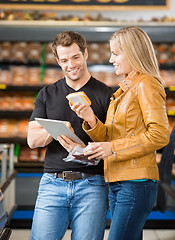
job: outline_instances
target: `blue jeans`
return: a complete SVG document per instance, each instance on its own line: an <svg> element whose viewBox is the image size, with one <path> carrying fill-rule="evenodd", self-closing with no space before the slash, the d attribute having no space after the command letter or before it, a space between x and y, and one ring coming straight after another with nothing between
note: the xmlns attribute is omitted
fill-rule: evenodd
<svg viewBox="0 0 175 240"><path fill-rule="evenodd" d="M111 218L111 224L109 233L108 240L142 240L142 231L145 223L149 214L154 206L156 200L157 194L157 183L150 180L146 180L148 181L140 182L125 181L110 183L109 186L109 199Z"/></svg>
<svg viewBox="0 0 175 240"><path fill-rule="evenodd" d="M31 240L61 240L63 237L69 225L72 230L71 239L74 240L102 240L103 238L106 222L106 216L108 208L108 187L104 180L104 177L99 175L95 175L85 179L70 181L65 181L60 178L55 178L50 173L45 173L41 179L34 214L31 235Z"/></svg>

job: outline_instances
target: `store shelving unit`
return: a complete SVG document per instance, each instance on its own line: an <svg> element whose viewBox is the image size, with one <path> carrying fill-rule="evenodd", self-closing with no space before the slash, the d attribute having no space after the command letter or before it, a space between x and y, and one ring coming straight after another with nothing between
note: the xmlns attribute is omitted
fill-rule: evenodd
<svg viewBox="0 0 175 240"><path fill-rule="evenodd" d="M116 31L125 26L131 25L135 25L140 26L143 30L147 32L153 42L170 42L174 41L175 37L175 23L144 22L143 23L139 22L96 22L84 21L80 22L62 21L0 21L0 41L52 41L57 34L62 31L69 30L76 31L82 34L86 38L87 42L107 42L112 34Z"/></svg>
<svg viewBox="0 0 175 240"><path fill-rule="evenodd" d="M42 42L51 42L58 33L67 30L71 30L76 31L80 33L86 38L87 42L94 42L99 43L104 42L108 42L111 35L116 31L124 26L133 25L141 26L140 27L147 32L153 42L160 43L173 43L175 38L175 23L169 22L170 23L146 22L106 22L100 22L83 21L79 22L63 21L0 21L0 41L21 42L21 41L32 42L37 41ZM16 91L14 92L23 91L25 95L25 91L29 91L38 92L43 85L37 86L7 86L0 83L0 91L7 92ZM0 111L0 118L20 118L25 117L29 118L31 111L8 111ZM25 144L27 140L17 138L6 139L6 143L7 142L20 143ZM167 95L175 96L175 87L173 86L170 88L166 88ZM171 117L174 117L175 113L171 111ZM2 143L5 139L0 139Z"/></svg>

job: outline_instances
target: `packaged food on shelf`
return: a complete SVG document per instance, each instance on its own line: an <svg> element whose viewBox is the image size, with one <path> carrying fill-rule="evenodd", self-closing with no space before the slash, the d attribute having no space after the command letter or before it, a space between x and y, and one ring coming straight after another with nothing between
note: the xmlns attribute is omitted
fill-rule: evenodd
<svg viewBox="0 0 175 240"><path fill-rule="evenodd" d="M175 53L175 43L172 43L170 47L170 51L173 53Z"/></svg>
<svg viewBox="0 0 175 240"><path fill-rule="evenodd" d="M102 82L106 83L106 80L104 76L104 72L101 71L89 70L90 74L95 78Z"/></svg>
<svg viewBox="0 0 175 240"><path fill-rule="evenodd" d="M9 62L11 61L12 49L12 43L8 41L5 41L1 43L0 59L0 61L5 62Z"/></svg>
<svg viewBox="0 0 175 240"><path fill-rule="evenodd" d="M28 127L28 121L29 123L28 119L21 119L23 120L18 120L17 123L17 136L21 138L26 138L27 137Z"/></svg>
<svg viewBox="0 0 175 240"><path fill-rule="evenodd" d="M0 138L7 138L16 137L17 135L17 130L16 121L12 119L0 119Z"/></svg>
<svg viewBox="0 0 175 240"><path fill-rule="evenodd" d="M17 42L13 44L12 51L12 55L11 57L13 62L26 63L27 63L27 43L25 42Z"/></svg>
<svg viewBox="0 0 175 240"><path fill-rule="evenodd" d="M171 56L170 52L160 52L157 57L158 57L158 60L160 64L171 64L172 63Z"/></svg>
<svg viewBox="0 0 175 240"><path fill-rule="evenodd" d="M35 100L34 96L24 96L22 97L23 109L26 110L33 110L34 106L34 100Z"/></svg>
<svg viewBox="0 0 175 240"><path fill-rule="evenodd" d="M175 99L171 97L171 98L169 97L168 99L167 97L166 104L167 110L171 110L175 111Z"/></svg>
<svg viewBox="0 0 175 240"><path fill-rule="evenodd" d="M97 79L109 86L113 86L118 85L121 80L123 80L124 76L122 75L123 76L118 76L114 73L116 72L108 71L97 71L93 70L95 71L90 70L90 74Z"/></svg>
<svg viewBox="0 0 175 240"><path fill-rule="evenodd" d="M158 48L158 44L157 43L153 43L153 45L155 52L156 56L157 56L159 52Z"/></svg>
<svg viewBox="0 0 175 240"><path fill-rule="evenodd" d="M3 111L8 110L12 110L13 108L13 97L6 94L7 93L2 93L0 97L0 110L5 110Z"/></svg>
<svg viewBox="0 0 175 240"><path fill-rule="evenodd" d="M100 44L96 43L89 43L87 44L88 54L88 63L90 64L97 63L101 62L100 53Z"/></svg>
<svg viewBox="0 0 175 240"><path fill-rule="evenodd" d="M21 161L31 161L31 162L35 161L35 162L39 160L39 149L30 149L30 148L26 146L25 148L24 146L20 148L18 160Z"/></svg>
<svg viewBox="0 0 175 240"><path fill-rule="evenodd" d="M169 118L169 123L170 133L171 133L175 125L175 119L171 118Z"/></svg>
<svg viewBox="0 0 175 240"><path fill-rule="evenodd" d="M88 51L99 51L100 49L100 44L98 43L87 43L87 47Z"/></svg>
<svg viewBox="0 0 175 240"><path fill-rule="evenodd" d="M28 67L28 78L26 75L26 84L29 85L40 85L40 81L41 77L40 67Z"/></svg>
<svg viewBox="0 0 175 240"><path fill-rule="evenodd" d="M24 110L24 108L22 98L22 94L15 94L13 97L13 102L12 106L13 110L18 110L19 111Z"/></svg>
<svg viewBox="0 0 175 240"><path fill-rule="evenodd" d="M39 160L40 162L44 162L46 152L46 148L40 148L40 153Z"/></svg>
<svg viewBox="0 0 175 240"><path fill-rule="evenodd" d="M64 76L61 70L57 68L46 68L44 74L43 83L47 85L47 84L51 84L55 82L64 77Z"/></svg>
<svg viewBox="0 0 175 240"><path fill-rule="evenodd" d="M17 110L18 111L31 111L33 110L34 102L34 93L26 93L25 97L24 94L25 93L20 92L18 94L16 93L12 93L9 95L6 93L1 93L0 100L0 110L7 111L13 111Z"/></svg>
<svg viewBox="0 0 175 240"><path fill-rule="evenodd" d="M26 78L28 73L27 68L28 67L22 66L11 66L11 71L12 81L12 85L20 86L22 85L26 85Z"/></svg>
<svg viewBox="0 0 175 240"><path fill-rule="evenodd" d="M40 63L41 61L41 54L42 50L41 43L39 42L30 42L32 43L28 43L28 51L27 56L28 62L33 63Z"/></svg>
<svg viewBox="0 0 175 240"><path fill-rule="evenodd" d="M161 43L159 44L158 45L158 51L161 52L165 52L169 51L169 43Z"/></svg>
<svg viewBox="0 0 175 240"><path fill-rule="evenodd" d="M54 55L52 51L51 43L49 42L50 43L46 43L45 48L45 64L48 65L57 65L57 62Z"/></svg>
<svg viewBox="0 0 175 240"><path fill-rule="evenodd" d="M100 52L98 51L89 51L88 63L91 64L96 63L98 63L96 62L101 63Z"/></svg>
<svg viewBox="0 0 175 240"><path fill-rule="evenodd" d="M165 70L163 68L160 72L162 77L164 79L166 86L166 87L175 86L175 70Z"/></svg>
<svg viewBox="0 0 175 240"><path fill-rule="evenodd" d="M110 57L110 52L109 51L105 51L101 53L101 54L102 63L107 63L108 65Z"/></svg>
<svg viewBox="0 0 175 240"><path fill-rule="evenodd" d="M4 84L9 85L11 84L11 74L10 70L6 70L0 69L0 84Z"/></svg>

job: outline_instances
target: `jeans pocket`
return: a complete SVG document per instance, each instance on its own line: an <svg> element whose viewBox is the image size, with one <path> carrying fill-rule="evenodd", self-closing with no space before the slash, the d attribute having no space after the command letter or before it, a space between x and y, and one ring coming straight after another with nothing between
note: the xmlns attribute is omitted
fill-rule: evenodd
<svg viewBox="0 0 175 240"><path fill-rule="evenodd" d="M157 194L158 188L157 190L157 185L156 183L151 186L147 185L145 187L147 202L146 207L149 212L151 212L151 211L153 208L155 204L157 198Z"/></svg>
<svg viewBox="0 0 175 240"><path fill-rule="evenodd" d="M53 176L49 176L49 174L48 173L44 173L42 177L40 182L40 186L43 185L49 184L52 180L51 177Z"/></svg>
<svg viewBox="0 0 175 240"><path fill-rule="evenodd" d="M104 179L104 176L100 175L96 175L94 176L88 177L86 180L87 183L92 185L99 186L105 186L107 184Z"/></svg>

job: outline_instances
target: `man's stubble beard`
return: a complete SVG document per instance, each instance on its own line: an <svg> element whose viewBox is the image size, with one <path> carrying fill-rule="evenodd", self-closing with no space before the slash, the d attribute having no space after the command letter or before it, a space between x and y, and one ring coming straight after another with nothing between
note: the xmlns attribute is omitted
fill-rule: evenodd
<svg viewBox="0 0 175 240"><path fill-rule="evenodd" d="M69 76L70 75L66 72L64 72L65 76L70 79L70 80L75 82L81 79L85 73L86 70L84 65L79 69L79 73L77 77L75 78L74 79L71 75Z"/></svg>

